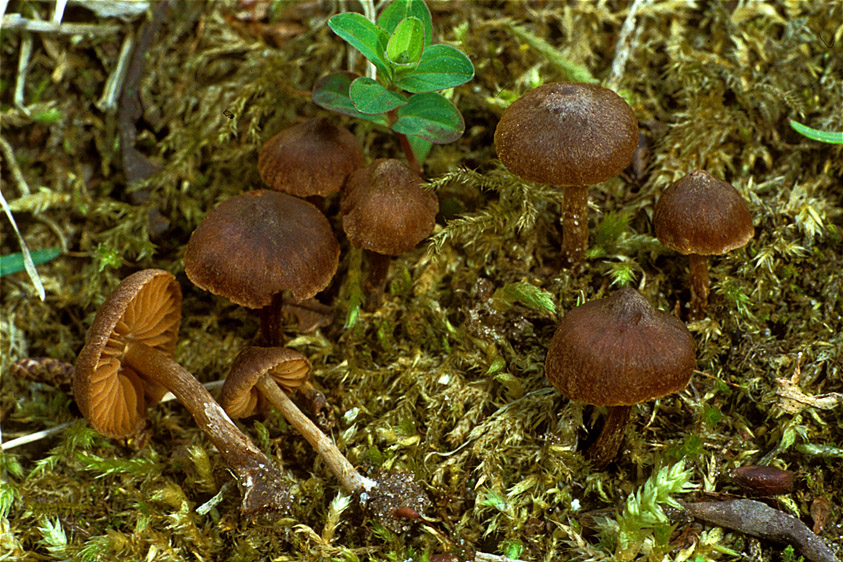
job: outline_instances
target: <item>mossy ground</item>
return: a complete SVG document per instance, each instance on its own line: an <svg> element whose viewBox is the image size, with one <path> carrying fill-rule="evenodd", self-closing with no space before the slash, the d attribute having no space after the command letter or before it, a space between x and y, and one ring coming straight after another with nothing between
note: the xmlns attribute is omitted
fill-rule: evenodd
<svg viewBox="0 0 843 562"><path fill-rule="evenodd" d="M24 273L2 278L0 419L5 440L70 421L71 426L54 436L3 454L0 556L18 560L254 560L404 560L474 549L533 560L628 558L779 560L782 547L681 522L635 533L604 522L654 470L684 458L700 491L730 491L723 474L733 466L766 462L798 472L796 489L775 504L806 519L812 499L823 496L833 507L824 536L840 550L843 540L843 408L833 392L842 392L843 148L805 140L786 125L791 117L823 130L843 130L843 6L838 2L654 2L641 7L620 86L652 141L647 168L591 189L592 250L583 274L558 271L558 191L517 182L497 165L493 130L507 100L540 83L568 78L570 60L602 79L609 75L628 2L430 2L437 40L451 42L474 60L476 79L452 93L467 122L463 139L434 149L424 171L437 184L442 208L434 241L394 261L385 304L344 329L349 299L349 252L345 241L339 271L322 299L337 311L331 326L303 336L290 321L289 345L308 355L335 414L334 438L357 467L411 469L429 489L439 534L420 524L402 537L384 531L353 505L343 510L337 483L302 439L276 415L242 427L290 473L297 502L291 517L277 524L252 526L239 518L237 488L229 485L209 513L195 512L231 480L221 460L178 402L153 408L145 438L119 442L90 431L65 391L9 377L9 363L23 356L47 356L73 362L97 307L121 278L142 267L160 267L175 273L186 295L178 359L203 382L222 379L232 359L258 333L257 315L197 289L184 276L181 258L190 233L217 202L262 185L255 168L259 143L299 119L326 114L303 95L323 73L347 67L346 47L323 23L337 9L331 2L256 2L254 10L223 2L176 2L145 56L136 148L161 170L136 186L127 186L115 112L97 106L126 34L136 33L141 21L103 20L74 4L64 20L118 27L117 34L82 36L34 33L23 98L28 114L13 103L22 31L2 31L2 133L32 194L24 197L4 157L3 190L29 248L61 247L63 256L38 268L48 295L43 303ZM664 310L687 301L687 260L657 245L650 220L654 202L666 185L698 167L735 184L752 210L757 234L746 248L713 260L710 319L692 323L700 373L680 395L636 407L621 457L605 472L592 471L577 450L603 413L562 398L543 378L544 354L559 316L582 301L605 295L630 282ZM400 155L398 143L385 130L333 116L355 132L370 158ZM12 1L6 11L49 20L52 2ZM797 368L804 400L789 403L782 394ZM2 254L20 250L8 221L2 220ZM149 226L152 209L168 221L161 232ZM339 228L336 200L329 200L332 221Z"/></svg>

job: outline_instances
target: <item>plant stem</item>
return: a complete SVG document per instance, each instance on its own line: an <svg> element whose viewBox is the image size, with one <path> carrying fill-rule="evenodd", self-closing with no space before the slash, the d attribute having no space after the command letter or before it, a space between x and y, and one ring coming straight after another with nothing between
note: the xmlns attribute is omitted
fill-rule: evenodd
<svg viewBox="0 0 843 562"><path fill-rule="evenodd" d="M624 436L624 430L628 422L631 406L609 406L607 416L600 434L595 442L586 451L587 458L592 461L594 468L602 471L616 456Z"/></svg>
<svg viewBox="0 0 843 562"><path fill-rule="evenodd" d="M388 272L392 257L369 250L365 250L365 254L368 262L368 271L363 290L366 300L365 308L369 311L374 311L379 307L386 284Z"/></svg>
<svg viewBox="0 0 843 562"><path fill-rule="evenodd" d="M252 515L273 511L287 511L289 507L289 493L282 485L282 472L237 427L201 383L189 372L167 355L141 342L132 341L124 355L124 362L147 379L160 385L172 392L191 414L199 426L218 450L234 473L243 494L241 509L246 513Z"/></svg>
<svg viewBox="0 0 843 562"><path fill-rule="evenodd" d="M345 490L350 493L355 494L370 492L377 487L377 482L360 474L342 454L333 442L307 417L300 410L269 376L265 374L259 378L255 386L273 406L279 410L286 420L302 434L328 466L331 471L338 479Z"/></svg>
<svg viewBox="0 0 843 562"><path fill-rule="evenodd" d="M588 246L588 210L587 206L588 196L588 186L565 186L562 191L564 196L561 211L561 216L563 233L562 248L562 267L574 269L580 267L584 260L584 253Z"/></svg>
<svg viewBox="0 0 843 562"><path fill-rule="evenodd" d="M689 282L691 291L690 310L690 320L697 320L705 317L705 312L708 303L709 287L709 278L707 260L707 255L689 254Z"/></svg>

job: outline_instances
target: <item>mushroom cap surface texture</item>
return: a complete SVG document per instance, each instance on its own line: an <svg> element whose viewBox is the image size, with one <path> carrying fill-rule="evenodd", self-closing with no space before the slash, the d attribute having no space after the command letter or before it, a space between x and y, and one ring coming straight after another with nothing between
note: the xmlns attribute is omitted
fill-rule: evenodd
<svg viewBox="0 0 843 562"><path fill-rule="evenodd" d="M184 255L185 273L195 285L242 306L260 308L269 305L274 294L290 289L296 299L304 300L313 296L329 284L338 266L340 248L326 217L311 204L287 194L268 190L258 190L241 194L226 200L208 214L192 234Z"/></svg>
<svg viewBox="0 0 843 562"><path fill-rule="evenodd" d="M81 412L95 430L108 437L123 438L135 434L143 426L147 408L156 404L167 391L163 386L145 380L142 374L122 363L123 353L137 340L172 357L175 351L181 317L181 290L174 277L166 271L155 269L146 269L130 275L119 284L99 309L76 361L73 380L74 395Z"/></svg>
<svg viewBox="0 0 843 562"><path fill-rule="evenodd" d="M369 166L355 171L349 178L342 191L341 208L343 229L352 245L381 254L396 256L410 251L433 231L439 206L436 194L421 187L422 179L405 164L397 159L377 159Z"/></svg>
<svg viewBox="0 0 843 562"><path fill-rule="evenodd" d="M265 374L270 375L281 388L289 394L306 380L311 370L311 365L308 359L300 353L292 349L279 347L250 347L241 351L233 362L228 376L220 393L219 403L232 418L248 417L262 412L267 405L262 393L255 387L257 380Z"/></svg>
<svg viewBox="0 0 843 562"><path fill-rule="evenodd" d="M262 145L258 158L258 171L263 181L271 188L300 197L325 196L339 191L349 174L366 164L362 147L353 134L346 129L335 125L326 117L319 117L283 130Z"/></svg>
<svg viewBox="0 0 843 562"><path fill-rule="evenodd" d="M654 310L646 298L634 289L624 288L607 298L590 301L568 312L559 324L549 346L546 362L546 377L567 398L599 406L629 406L681 391L688 383L695 365L695 347L691 334L680 320L665 312Z"/></svg>
<svg viewBox="0 0 843 562"><path fill-rule="evenodd" d="M620 173L631 161L638 144L638 123L632 108L619 96L612 91L597 85L574 82L554 82L536 88L512 103L504 112L495 130L494 139L497 155L507 169L524 180L558 186L588 186L600 183Z"/></svg>
<svg viewBox="0 0 843 562"><path fill-rule="evenodd" d="M723 254L743 246L755 235L750 212L744 200L736 189L728 183L714 177L704 170L695 170L670 185L662 194L654 208L653 223L656 235L662 245L683 254L712 255Z"/></svg>

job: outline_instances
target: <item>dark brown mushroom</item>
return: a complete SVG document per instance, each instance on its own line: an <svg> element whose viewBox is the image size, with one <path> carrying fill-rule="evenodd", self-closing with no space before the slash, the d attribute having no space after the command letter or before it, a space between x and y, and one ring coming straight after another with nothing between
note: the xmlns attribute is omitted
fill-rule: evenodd
<svg viewBox="0 0 843 562"><path fill-rule="evenodd" d="M275 347L271 348L247 348L240 353L233 363L220 395L220 403L232 417L243 417L258 413L261 409L260 403L264 400L276 408L284 417L311 445L348 493L356 495L364 505L368 504L382 523L394 529L400 528L405 524L394 515L395 509L402 507L421 512L430 505L430 501L413 478L401 473L377 479L366 477L354 468L329 437L301 412L287 394L284 381L292 378L296 380L308 374L310 363L304 356L293 350Z"/></svg>
<svg viewBox="0 0 843 562"><path fill-rule="evenodd" d="M337 269L340 249L329 222L313 205L287 194L266 190L257 190L232 197L210 212L191 235L184 256L185 273L195 285L242 306L261 309L261 328L267 345L283 344L281 313L283 291L289 290L300 301L312 297L328 285Z"/></svg>
<svg viewBox="0 0 843 562"><path fill-rule="evenodd" d="M366 251L369 268L365 291L369 308L376 308L380 301L386 281L391 256L396 256L410 251L433 231L438 210L438 200L435 193L422 187L422 178L401 161L394 159L377 159L369 166L355 171L349 178L342 191L341 207L343 228L351 244Z"/></svg>
<svg viewBox="0 0 843 562"><path fill-rule="evenodd" d="M290 500L281 472L236 426L203 386L173 359L181 316L181 291L174 277L164 270L146 269L131 275L122 281L99 309L75 365L73 384L75 398L83 414L95 430L108 437L121 438L131 436L140 430L145 421L147 408L157 403L168 390L182 403L218 450L234 473L243 494L242 509L246 514L286 511Z"/></svg>
<svg viewBox="0 0 843 562"><path fill-rule="evenodd" d="M577 267L582 263L588 243L587 187L606 181L621 172L631 161L638 144L638 125L634 112L624 100L612 91L597 85L574 82L555 82L538 87L514 102L505 110L495 130L494 140L498 157L507 169L524 180L552 185L563 188L562 221L563 232L562 251L563 267Z"/></svg>
<svg viewBox="0 0 843 562"><path fill-rule="evenodd" d="M607 298L590 301L568 312L559 324L549 346L546 361L546 377L566 397L592 405L608 407L608 416L599 436L586 453L597 468L602 469L616 456L628 421L631 406L681 391L689 382L695 363L694 341L683 323L670 314L653 309L645 297L634 289L624 288Z"/></svg>
<svg viewBox="0 0 843 562"><path fill-rule="evenodd" d="M751 215L743 199L734 187L702 170L695 170L670 185L660 197L654 209L653 222L656 235L662 245L689 257L689 281L691 288L690 319L698 319L705 316L709 291L708 256L724 254L744 246L755 235Z"/></svg>
<svg viewBox="0 0 843 562"><path fill-rule="evenodd" d="M303 198L315 196L323 197L338 192L348 176L355 170L365 165L365 157L361 146L354 135L346 129L336 126L327 117L318 117L285 129L264 143L259 152L258 170L263 181L273 189Z"/></svg>

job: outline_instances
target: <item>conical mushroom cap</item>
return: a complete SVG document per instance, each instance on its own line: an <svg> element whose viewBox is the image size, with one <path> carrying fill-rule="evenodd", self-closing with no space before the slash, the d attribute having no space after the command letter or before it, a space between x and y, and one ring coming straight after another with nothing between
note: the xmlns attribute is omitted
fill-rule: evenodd
<svg viewBox="0 0 843 562"><path fill-rule="evenodd" d="M438 199L434 193L421 187L422 179L401 161L394 159L377 159L370 166L354 171L342 191L341 207L343 228L351 244L380 254L396 256L410 251L433 231L438 210Z"/></svg>
<svg viewBox="0 0 843 562"><path fill-rule="evenodd" d="M594 405L607 406L633 405L681 391L689 381L696 362L693 338L683 323L670 314L653 309L649 302L636 290L625 287L610 297L591 301L569 311L559 324L549 346L546 361L546 377L563 394L571 399Z"/></svg>
<svg viewBox="0 0 843 562"><path fill-rule="evenodd" d="M123 362L124 351L137 340L170 356L174 356L181 316L181 293L179 285L171 274L162 270L148 269L134 273L121 282L99 309L75 364L73 383L75 399L84 416L95 430L108 437L123 438L134 434L143 426L147 408L157 403L166 392L165 388L148 381Z"/></svg>
<svg viewBox="0 0 843 562"><path fill-rule="evenodd" d="M702 170L695 170L672 184L663 192L654 209L653 222L656 235L661 244L682 254L719 255L743 246L755 235L750 212L739 192L731 185Z"/></svg>
<svg viewBox="0 0 843 562"><path fill-rule="evenodd" d="M557 186L588 186L598 184L620 173L631 161L638 144L638 124L633 110L623 99L612 91L597 85L574 82L556 82L543 85L529 92L511 104L504 112L496 128L494 140L498 157L508 170L525 180Z"/></svg>
<svg viewBox="0 0 843 562"><path fill-rule="evenodd" d="M302 354L292 349L279 347L249 347L240 352L232 364L230 372L221 391L219 403L232 418L248 417L265 410L266 402L262 394L255 386L259 378L266 374L270 375L281 388L289 394L293 392L307 380L311 370L311 364Z"/></svg>
<svg viewBox="0 0 843 562"><path fill-rule="evenodd" d="M310 298L329 284L338 266L339 245L325 216L311 204L286 194L267 190L257 190L232 197L210 212L192 234L185 251L184 264L186 275L197 286L245 307L259 308L269 305L274 294L289 289L298 300Z"/></svg>
<svg viewBox="0 0 843 562"><path fill-rule="evenodd" d="M339 191L349 174L366 164L362 148L354 135L346 129L335 125L326 117L319 117L285 129L264 143L259 152L258 170L262 179L269 187L298 197L325 196Z"/></svg>

